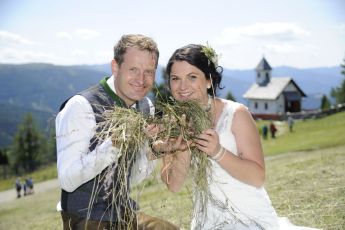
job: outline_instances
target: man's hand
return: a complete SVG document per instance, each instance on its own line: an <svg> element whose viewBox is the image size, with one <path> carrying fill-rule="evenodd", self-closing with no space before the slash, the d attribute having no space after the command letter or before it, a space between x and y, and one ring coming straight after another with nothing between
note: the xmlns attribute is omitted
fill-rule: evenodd
<svg viewBox="0 0 345 230"><path fill-rule="evenodd" d="M145 127L144 128L144 132L150 139L154 139L160 131L160 127L156 124L150 124Z"/></svg>

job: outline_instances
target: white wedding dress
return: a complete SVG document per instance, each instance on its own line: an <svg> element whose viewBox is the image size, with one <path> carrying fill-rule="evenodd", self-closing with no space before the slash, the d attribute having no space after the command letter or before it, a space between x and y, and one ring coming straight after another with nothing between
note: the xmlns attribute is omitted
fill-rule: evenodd
<svg viewBox="0 0 345 230"><path fill-rule="evenodd" d="M198 208L197 201L191 225L191 229L200 230L231 229L241 230L248 229L252 230L263 229L282 230L288 229L292 230L313 229L311 228L295 226L289 222L287 218L278 217L264 188L257 188L241 182L230 175L226 171L221 168L217 162L212 160L212 179L209 183L211 193L217 202L217 206L214 202L208 201L207 205L207 209L202 211L202 216L195 213ZM231 131L232 121L234 113L240 105L239 103L221 99L225 105L221 115L216 126L216 130L219 135L221 145L236 155L237 151L235 139Z"/></svg>

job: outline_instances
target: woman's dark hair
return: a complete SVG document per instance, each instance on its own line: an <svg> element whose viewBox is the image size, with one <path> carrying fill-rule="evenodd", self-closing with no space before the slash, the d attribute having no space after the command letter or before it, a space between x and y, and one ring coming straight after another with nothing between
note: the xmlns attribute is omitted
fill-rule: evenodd
<svg viewBox="0 0 345 230"><path fill-rule="evenodd" d="M204 51L205 46L201 45L194 44L190 44L176 50L170 58L167 65L166 70L170 80L171 69L174 62L179 61L185 61L199 69L204 73L207 80L211 78L211 82L212 86L211 88L207 90L208 94L212 96L217 96L217 89L221 89L224 88L220 86L220 84L222 77L223 68L220 66L215 66L215 63L207 57Z"/></svg>

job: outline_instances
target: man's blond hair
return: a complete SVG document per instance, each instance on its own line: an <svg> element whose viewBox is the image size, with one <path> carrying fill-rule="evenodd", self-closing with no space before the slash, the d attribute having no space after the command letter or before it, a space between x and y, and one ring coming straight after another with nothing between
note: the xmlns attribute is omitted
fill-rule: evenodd
<svg viewBox="0 0 345 230"><path fill-rule="evenodd" d="M139 49L140 50L146 50L153 54L155 54L156 60L156 68L158 64L159 52L156 42L151 38L147 36L139 34L129 34L127 35L123 35L114 47L114 59L120 66L122 62L123 63L124 59L124 55L126 52L127 48L131 47L135 47Z"/></svg>

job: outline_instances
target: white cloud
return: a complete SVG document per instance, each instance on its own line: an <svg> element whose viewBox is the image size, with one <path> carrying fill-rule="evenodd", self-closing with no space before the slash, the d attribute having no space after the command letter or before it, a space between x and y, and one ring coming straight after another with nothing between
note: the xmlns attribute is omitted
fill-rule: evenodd
<svg viewBox="0 0 345 230"><path fill-rule="evenodd" d="M113 57L113 53L110 49L110 52L109 50L107 51L100 51L96 52L95 56L101 59L107 60L108 61L112 59Z"/></svg>
<svg viewBox="0 0 345 230"><path fill-rule="evenodd" d="M6 31L0 31L0 42L2 43L13 44L28 45L32 45L36 44L36 43L19 35Z"/></svg>
<svg viewBox="0 0 345 230"><path fill-rule="evenodd" d="M321 51L316 47L314 45L308 44L299 44L301 45L295 44L294 45L285 43L283 44L265 44L261 47L260 51L263 53L272 53L286 55L286 54L297 55L308 54L313 55L318 54L316 53Z"/></svg>
<svg viewBox="0 0 345 230"><path fill-rule="evenodd" d="M286 53L284 54L292 53L300 51L300 50L296 48L297 47L289 44L266 44L268 45L263 45L261 49L262 52L265 53L268 51L268 52L279 53Z"/></svg>
<svg viewBox="0 0 345 230"><path fill-rule="evenodd" d="M70 39L72 39L72 35L70 33L66 32L65 32L61 31L63 32L58 32L57 35L57 37L64 39L72 40Z"/></svg>
<svg viewBox="0 0 345 230"><path fill-rule="evenodd" d="M100 33L94 30L88 29L77 29L75 32L80 38L84 40L88 40L93 39L99 36L100 34Z"/></svg>
<svg viewBox="0 0 345 230"><path fill-rule="evenodd" d="M40 52L29 50L18 49L8 48L2 48L4 49L0 49L0 62L7 63L15 63L36 62L48 62L52 60L55 56L54 55L50 53Z"/></svg>
<svg viewBox="0 0 345 230"><path fill-rule="evenodd" d="M72 51L72 56L79 57L83 57L88 55L88 52L84 50L80 49L75 49L77 50Z"/></svg>
<svg viewBox="0 0 345 230"><path fill-rule="evenodd" d="M309 32L294 24L289 23L275 22L271 22L269 23L256 23L251 25L240 27L228 27L223 30L220 35L214 39L216 43L221 45L236 44L242 43L246 41L261 40L267 40L281 42L299 40L304 37L309 35Z"/></svg>

